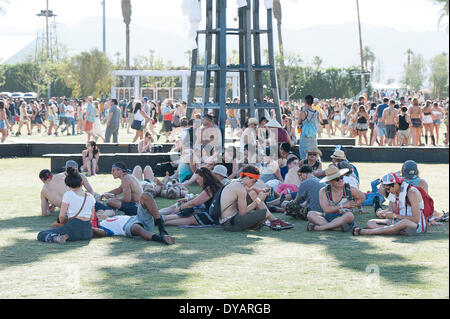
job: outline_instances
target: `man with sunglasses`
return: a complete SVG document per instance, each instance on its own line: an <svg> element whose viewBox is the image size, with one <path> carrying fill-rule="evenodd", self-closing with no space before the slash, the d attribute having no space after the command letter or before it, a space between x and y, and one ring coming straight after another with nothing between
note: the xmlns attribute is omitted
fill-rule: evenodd
<svg viewBox="0 0 450 319"><path fill-rule="evenodd" d="M343 169L339 170L336 166L332 165L325 170L326 177L319 182L324 183L328 182L328 186L321 189L319 193L319 199L323 214L315 211L310 212L307 217L309 221L307 228L308 231L323 231L328 230L345 231L350 231L353 227L354 216L352 210L357 207L361 206L365 199L365 195L359 190L344 183L343 176L348 173L348 169Z"/></svg>
<svg viewBox="0 0 450 319"><path fill-rule="evenodd" d="M398 177L394 173L390 173L382 177L382 187L387 194L390 202L387 210L378 210L376 214L380 218L367 221L367 228L353 227L353 236L362 235L404 235L411 236L417 234L422 233L427 231L427 221L423 213L424 207L424 202L420 191L413 187L408 187L409 185L406 181Z"/></svg>
<svg viewBox="0 0 450 319"><path fill-rule="evenodd" d="M259 189L254 187L258 181L260 176L260 170L250 164L243 169L239 179L231 182L226 186L222 192L220 201L221 211L221 216L219 222L225 230L232 231L241 231L258 228L267 220L270 222L270 227L275 230L279 230L292 228L293 225L276 218L270 213L264 201L269 193L264 189Z"/></svg>

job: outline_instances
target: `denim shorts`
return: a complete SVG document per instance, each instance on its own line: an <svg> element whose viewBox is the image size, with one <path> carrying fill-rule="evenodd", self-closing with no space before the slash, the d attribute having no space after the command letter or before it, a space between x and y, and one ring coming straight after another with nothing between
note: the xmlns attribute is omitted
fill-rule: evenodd
<svg viewBox="0 0 450 319"><path fill-rule="evenodd" d="M122 202L121 206L119 209L119 210L124 212L127 216L135 216L137 213L138 209L137 203L131 202L126 202L128 203Z"/></svg>
<svg viewBox="0 0 450 319"><path fill-rule="evenodd" d="M137 209L137 214L136 216L132 216L123 227L126 236L130 237L134 237L131 232L131 227L136 224L138 224L142 226L146 231L152 233L154 228L154 219L152 215L146 210L142 209Z"/></svg>

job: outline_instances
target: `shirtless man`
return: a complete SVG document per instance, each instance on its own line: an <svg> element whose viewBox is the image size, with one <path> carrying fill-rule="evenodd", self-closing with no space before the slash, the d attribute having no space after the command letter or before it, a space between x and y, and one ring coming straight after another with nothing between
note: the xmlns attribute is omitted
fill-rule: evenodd
<svg viewBox="0 0 450 319"><path fill-rule="evenodd" d="M265 204L264 201L268 194L266 190L253 188L259 179L260 173L259 169L251 165L247 165L242 171L240 179L230 182L223 190L221 196L221 216L219 222L225 230L232 231L241 231L258 228L268 219L270 222L270 227L275 230L279 230L292 228L293 225L276 218L270 213Z"/></svg>
<svg viewBox="0 0 450 319"><path fill-rule="evenodd" d="M117 188L105 193L100 196L100 202L96 202L96 210L109 210L110 208L117 209L124 212L127 216L134 216L137 214L138 204L143 192L142 188L137 178L129 174L125 164L119 162L112 165L111 173L115 179L121 179L121 185ZM105 197L107 201L105 206L102 202ZM116 198L119 194L123 194L123 198Z"/></svg>
<svg viewBox="0 0 450 319"><path fill-rule="evenodd" d="M202 159L202 162L211 163L212 160L215 164L216 163L220 162L220 154L222 143L221 133L219 129L214 125L214 120L212 116L208 114L205 114L202 122L203 126L201 130Z"/></svg>
<svg viewBox="0 0 450 319"><path fill-rule="evenodd" d="M395 100L390 100L389 103L389 107L384 110L383 113L381 121L385 122L386 134L388 146L394 146L394 141L396 134L396 128L398 120L398 112L394 107L396 103Z"/></svg>
<svg viewBox="0 0 450 319"><path fill-rule="evenodd" d="M53 211L54 213L56 207L61 207L61 204L64 193L69 190L64 181L66 177L66 172L61 173L54 175L46 168L39 173L39 177L44 184L40 194L41 200L41 210L42 216L49 216ZM95 196L95 193L86 176L80 174L83 181L82 184L87 192ZM73 161L67 161L65 168L69 167L73 167L78 168L78 164Z"/></svg>

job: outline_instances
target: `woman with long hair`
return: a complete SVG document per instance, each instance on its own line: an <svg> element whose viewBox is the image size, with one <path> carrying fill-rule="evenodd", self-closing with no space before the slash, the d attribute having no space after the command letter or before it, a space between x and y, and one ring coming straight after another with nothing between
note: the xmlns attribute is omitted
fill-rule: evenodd
<svg viewBox="0 0 450 319"><path fill-rule="evenodd" d="M291 147L292 147L296 144L297 140L296 134L296 130L291 117L286 117L284 127L285 130L288 134L290 141Z"/></svg>
<svg viewBox="0 0 450 319"><path fill-rule="evenodd" d="M5 102L0 100L0 132L2 135L1 139L1 143L3 143L8 135L8 131L10 126L7 118L6 111Z"/></svg>
<svg viewBox="0 0 450 319"><path fill-rule="evenodd" d="M144 139L143 131L145 127L145 120L150 121L151 119L144 111L142 108L142 103L140 102L136 102L135 104L133 113L134 113L133 123L135 123L140 124L139 129L136 125L135 128L132 127L136 132L134 139L133 137L133 143L135 143L139 138L140 140Z"/></svg>
<svg viewBox="0 0 450 319"><path fill-rule="evenodd" d="M428 140L429 142L428 136L430 136L431 141L435 146L435 138L433 134L434 129L432 113L432 102L429 100L427 100L425 105L422 109L423 115L423 124L425 131L425 146L428 145Z"/></svg>
<svg viewBox="0 0 450 319"><path fill-rule="evenodd" d="M422 130L423 118L423 113L421 108L420 107L418 98L414 98L412 101L412 105L408 110L410 117L412 125L411 129L412 133L412 136L413 146L419 146L420 142L420 135Z"/></svg>
<svg viewBox="0 0 450 319"><path fill-rule="evenodd" d="M369 120L369 115L366 110L364 106L365 105L361 105L358 112L356 116L357 118L357 124L356 129L359 139L359 145L362 146L362 138L364 138L367 147L369 145L367 137L368 124Z"/></svg>
<svg viewBox="0 0 450 319"><path fill-rule="evenodd" d="M434 102L433 105L431 112L432 114L433 124L433 128L435 132L435 136L436 140L434 146L439 145L439 129L442 122L442 119L445 113L444 109L440 107L438 102Z"/></svg>
<svg viewBox="0 0 450 319"><path fill-rule="evenodd" d="M190 200L185 199L179 200L176 204L164 209L160 210L160 213L163 217L165 225L177 226L188 225L213 225L214 223L213 219L208 215L209 208L215 195L223 186L221 182L214 175L209 168L203 167L196 170L197 177L197 181L202 188L202 192L192 199ZM204 204L204 208L194 209L194 207L203 207Z"/></svg>
<svg viewBox="0 0 450 319"><path fill-rule="evenodd" d="M87 143L87 149L82 152L83 170L83 171L88 172L88 176L95 176L99 169L98 165L100 153L98 146L95 141L91 141Z"/></svg>
<svg viewBox="0 0 450 319"><path fill-rule="evenodd" d="M22 101L19 111L20 113L20 119L18 131L16 132L16 136L20 136L22 127L24 125L27 127L28 135L31 135L30 124L30 120L27 108L26 102Z"/></svg>
<svg viewBox="0 0 450 319"><path fill-rule="evenodd" d="M63 195L60 213L57 223L62 226L44 231L40 232L37 236L37 240L48 243L56 243L63 244L67 241L71 241L90 240L93 236L91 220L95 212L95 198L90 194L83 191L82 186L83 180L77 169L68 166L66 173L65 183L69 190Z"/></svg>

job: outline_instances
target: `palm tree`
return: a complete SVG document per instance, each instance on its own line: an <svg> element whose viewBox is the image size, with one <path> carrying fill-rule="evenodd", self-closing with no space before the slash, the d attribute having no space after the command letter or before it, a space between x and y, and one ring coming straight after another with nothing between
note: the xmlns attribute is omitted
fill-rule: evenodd
<svg viewBox="0 0 450 319"><path fill-rule="evenodd" d="M370 68L368 67L369 63L370 61L370 66L371 74L375 73L374 72L374 63L376 59L374 52L372 51L370 47L366 46L365 48L364 46L364 61L366 70Z"/></svg>
<svg viewBox="0 0 450 319"><path fill-rule="evenodd" d="M9 1L7 0L0 0L0 13L1 15L5 15L6 13L6 9L4 5L1 3L9 4Z"/></svg>
<svg viewBox="0 0 450 319"><path fill-rule="evenodd" d="M280 61L280 93L281 100L286 100L287 96L286 91L287 90L286 85L285 63L284 58L284 50L282 34L282 12L280 0L273 0L273 15L277 21L278 39L279 43Z"/></svg>
<svg viewBox="0 0 450 319"><path fill-rule="evenodd" d="M411 57L414 56L414 52L410 49L409 49L405 52L405 56L406 55L408 56L408 60L407 65L410 66L411 62Z"/></svg>
<svg viewBox="0 0 450 319"><path fill-rule="evenodd" d="M131 21L131 16L132 12L131 5L131 0L121 0L122 13L124 21L126 25L126 69L129 70L130 68L130 28L129 28Z"/></svg>
<svg viewBox="0 0 450 319"><path fill-rule="evenodd" d="M439 18L438 25L439 26L440 26L442 21L445 17L445 16L449 16L449 0L433 0L435 3L443 7L441 9L441 14ZM447 33L448 31L448 24L447 26Z"/></svg>
<svg viewBox="0 0 450 319"><path fill-rule="evenodd" d="M322 65L323 61L319 56L314 56L312 62L313 66L317 69L320 69L321 65Z"/></svg>

